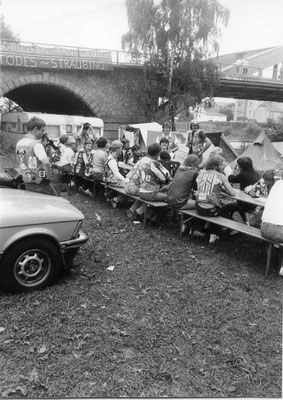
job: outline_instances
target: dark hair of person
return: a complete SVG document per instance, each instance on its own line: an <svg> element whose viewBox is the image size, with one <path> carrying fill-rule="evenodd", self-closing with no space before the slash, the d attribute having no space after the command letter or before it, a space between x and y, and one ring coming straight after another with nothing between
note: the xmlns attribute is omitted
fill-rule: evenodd
<svg viewBox="0 0 283 400"><path fill-rule="evenodd" d="M199 138L203 140L207 137L204 131L199 131L198 135L199 133Z"/></svg>
<svg viewBox="0 0 283 400"><path fill-rule="evenodd" d="M102 136L98 138L96 142L97 148L103 148L107 145L108 141L105 137Z"/></svg>
<svg viewBox="0 0 283 400"><path fill-rule="evenodd" d="M164 161L171 160L171 158L170 154L166 151L162 150L164 151L161 151L159 155L160 159L160 160Z"/></svg>
<svg viewBox="0 0 283 400"><path fill-rule="evenodd" d="M50 139L46 133L44 134L43 134L42 138L42 142L46 141L45 144L45 146L51 146L54 150L58 150L60 148L54 144L53 140Z"/></svg>
<svg viewBox="0 0 283 400"><path fill-rule="evenodd" d="M192 155L188 155L185 159L183 163L183 166L190 167L196 167L200 164L200 160L198 156L194 154L190 154Z"/></svg>
<svg viewBox="0 0 283 400"><path fill-rule="evenodd" d="M253 173L255 172L251 158L247 157L241 157L237 159L237 163L239 167L242 172L248 172Z"/></svg>
<svg viewBox="0 0 283 400"><path fill-rule="evenodd" d="M83 125L83 129L86 130L91 126L90 123L84 123Z"/></svg>
<svg viewBox="0 0 283 400"><path fill-rule="evenodd" d="M193 130L193 127L196 126L198 130L199 128L199 123L194 121L191 121L190 126L190 130Z"/></svg>
<svg viewBox="0 0 283 400"><path fill-rule="evenodd" d="M126 138L123 138L121 141L123 145L125 145L130 142L130 140Z"/></svg>
<svg viewBox="0 0 283 400"><path fill-rule="evenodd" d="M160 144L163 143L169 144L169 141L166 137L162 137L160 140L159 144L160 142Z"/></svg>
<svg viewBox="0 0 283 400"><path fill-rule="evenodd" d="M161 147L160 144L156 143L153 143L148 146L148 150L147 152L149 156L153 157L158 156L161 151Z"/></svg>
<svg viewBox="0 0 283 400"><path fill-rule="evenodd" d="M46 123L41 119L37 117L33 117L28 121L27 126L28 131L32 131L34 128L41 129L46 126Z"/></svg>
<svg viewBox="0 0 283 400"><path fill-rule="evenodd" d="M274 173L274 171L275 170L271 169L266 171L262 174L264 175L262 176L264 180L271 182L274 184L275 180Z"/></svg>
<svg viewBox="0 0 283 400"><path fill-rule="evenodd" d="M94 143L94 141L90 138L88 138L87 140L86 138L85 145L89 144L93 145Z"/></svg>
<svg viewBox="0 0 283 400"><path fill-rule="evenodd" d="M163 124L162 129L165 130L163 129L167 128L171 129L171 125L170 122L167 121Z"/></svg>
<svg viewBox="0 0 283 400"><path fill-rule="evenodd" d="M59 140L61 144L65 144L68 140L68 136L66 135L62 135L59 139Z"/></svg>
<svg viewBox="0 0 283 400"><path fill-rule="evenodd" d="M214 170L216 168L220 167L220 165L224 162L224 158L222 156L217 155L209 157L206 163L205 169L208 170Z"/></svg>
<svg viewBox="0 0 283 400"><path fill-rule="evenodd" d="M131 147L132 152L134 152L140 150L140 149L139 145L136 144Z"/></svg>

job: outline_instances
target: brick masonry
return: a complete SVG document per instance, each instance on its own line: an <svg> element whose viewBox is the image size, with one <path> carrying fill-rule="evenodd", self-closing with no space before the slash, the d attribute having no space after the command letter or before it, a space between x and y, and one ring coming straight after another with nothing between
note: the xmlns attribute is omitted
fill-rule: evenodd
<svg viewBox="0 0 283 400"><path fill-rule="evenodd" d="M117 133L119 125L123 124L144 122L154 120L154 116L156 108L153 100L149 97L147 89L148 85L154 84L153 80L148 81L145 76L145 72L143 68L130 67L117 67L110 71L101 71L51 70L34 69L30 68L1 66L1 90L0 95L5 96L9 98L9 92L20 87L24 96L29 96L29 85L51 85L69 92L71 96L78 98L86 105L89 110L89 115L96 116L103 119L105 124L105 131L106 135L114 138ZM73 114L76 115L75 108Z"/></svg>

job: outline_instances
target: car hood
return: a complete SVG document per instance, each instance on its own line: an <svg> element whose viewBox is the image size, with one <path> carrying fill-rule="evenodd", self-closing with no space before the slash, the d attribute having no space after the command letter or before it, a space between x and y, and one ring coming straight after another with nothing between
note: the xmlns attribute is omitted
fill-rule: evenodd
<svg viewBox="0 0 283 400"><path fill-rule="evenodd" d="M82 220L85 216L66 199L59 197L47 195L16 189L0 188L0 227L48 223L52 223L68 221Z"/></svg>

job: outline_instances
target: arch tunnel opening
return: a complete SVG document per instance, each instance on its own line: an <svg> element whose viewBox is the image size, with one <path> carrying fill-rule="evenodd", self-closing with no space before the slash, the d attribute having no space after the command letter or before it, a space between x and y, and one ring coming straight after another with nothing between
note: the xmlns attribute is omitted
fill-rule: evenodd
<svg viewBox="0 0 283 400"><path fill-rule="evenodd" d="M41 112L53 114L82 115L80 116L96 116L87 104L78 96L74 93L64 88L58 86L47 84L27 84L13 89L5 94L5 97L13 101L21 107L24 111L31 112Z"/></svg>

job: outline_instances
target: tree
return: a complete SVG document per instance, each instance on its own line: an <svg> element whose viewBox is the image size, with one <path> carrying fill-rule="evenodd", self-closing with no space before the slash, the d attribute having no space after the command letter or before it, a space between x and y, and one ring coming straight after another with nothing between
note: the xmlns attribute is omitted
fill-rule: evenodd
<svg viewBox="0 0 283 400"><path fill-rule="evenodd" d="M17 41L19 40L19 36L13 32L10 26L6 23L4 15L1 15L0 18L0 36L2 40L6 39L7 40L13 40Z"/></svg>
<svg viewBox="0 0 283 400"><path fill-rule="evenodd" d="M158 73L158 90L154 89L156 96L168 98L176 109L180 100L187 108L201 101L203 97L211 96L214 87L218 85L218 75L216 65L209 59L219 51L218 41L221 34L221 28L227 25L229 17L229 10L221 5L217 0L125 0L128 17L129 31L122 38L122 47L136 54L142 52L146 54L148 71Z"/></svg>
<svg viewBox="0 0 283 400"><path fill-rule="evenodd" d="M0 15L0 36L2 40L13 40L18 41L20 40L18 35L13 32L10 26L6 23L4 15ZM5 97L0 97L0 111L1 113L11 111L17 111L22 109L15 103L11 100Z"/></svg>

